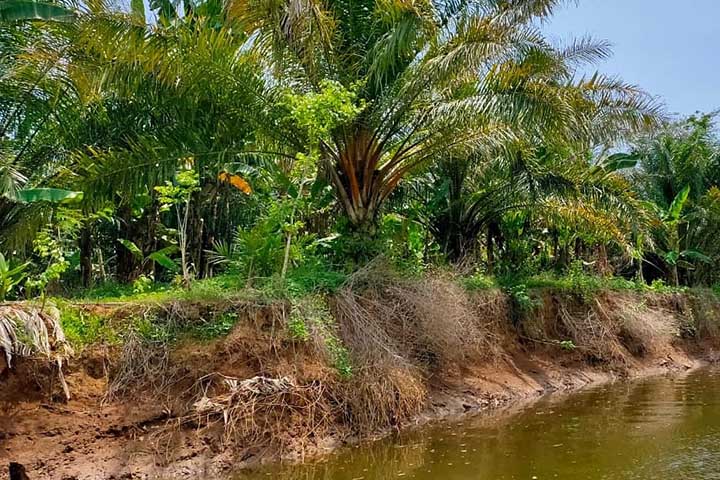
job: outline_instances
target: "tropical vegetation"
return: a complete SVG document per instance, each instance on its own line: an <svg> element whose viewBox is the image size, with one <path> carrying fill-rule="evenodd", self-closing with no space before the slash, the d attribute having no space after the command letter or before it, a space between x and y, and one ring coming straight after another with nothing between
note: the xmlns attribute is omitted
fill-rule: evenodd
<svg viewBox="0 0 720 480"><path fill-rule="evenodd" d="M129 8L99 1L78 4L2 0L0 12L0 301L46 296L139 294L168 288L187 289L202 279L221 278L226 290L271 288L294 295L335 289L347 275L381 255L407 275L444 268L469 278L526 279L584 275L637 285L712 286L720 282L720 145L713 112L680 119L666 115L660 102L639 87L592 70L611 53L608 43L583 37L555 45L543 33L543 24L563 2L556 0L202 0L198 2L132 1Z"/></svg>

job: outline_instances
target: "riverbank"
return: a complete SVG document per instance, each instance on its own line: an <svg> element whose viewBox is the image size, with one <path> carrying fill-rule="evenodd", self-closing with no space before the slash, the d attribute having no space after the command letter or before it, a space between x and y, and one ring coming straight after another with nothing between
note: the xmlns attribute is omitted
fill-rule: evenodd
<svg viewBox="0 0 720 480"><path fill-rule="evenodd" d="M71 399L66 400L55 370L36 360L20 358L1 374L0 459L4 468L10 460L24 464L31 478L223 478L233 471L284 458L290 460L322 454L344 444L377 437L440 419L514 405L554 391L570 391L601 382L688 369L715 360L720 318L720 301L710 292L567 291L555 288L519 289L508 292L492 288L471 290L445 278L410 280L359 278L330 297L313 296L293 301L261 301L245 298L124 303L85 303L62 307L61 315L76 315L71 332L79 336L78 323L98 333L96 341L78 346L63 371Z"/></svg>

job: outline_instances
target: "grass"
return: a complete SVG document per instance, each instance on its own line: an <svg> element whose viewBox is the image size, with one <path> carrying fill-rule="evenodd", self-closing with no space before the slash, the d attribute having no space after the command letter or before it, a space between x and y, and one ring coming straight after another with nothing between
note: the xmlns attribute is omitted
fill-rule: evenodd
<svg viewBox="0 0 720 480"><path fill-rule="evenodd" d="M253 288L248 288L246 279L230 274L194 281L190 288L152 282L139 286L109 283L81 292L71 299L63 298L50 299L60 308L62 325L71 344L80 347L96 343L112 344L120 342L125 331L131 327L145 338L159 341L172 342L183 337L206 341L228 334L238 319L233 312L220 312L208 319L200 319L197 323L181 325L158 318L128 319L115 323L80 307L90 304L163 304L175 301L186 301L200 304L243 300L259 302L289 300L295 304L316 294L333 294L346 280L348 276L332 269L311 265L292 270L284 281L277 277L255 280ZM651 285L618 277L601 277L589 274L578 267L563 275L548 273L522 277L516 276L494 277L478 274L461 278L459 282L468 292L498 289L503 289L522 306L532 307L532 290L551 289L591 298L601 291L628 291L642 293L685 293L689 289L670 287L661 282L655 282ZM307 335L300 327L305 325L295 319L290 326L298 338ZM720 294L720 284L713 288L714 294Z"/></svg>
<svg viewBox="0 0 720 480"><path fill-rule="evenodd" d="M122 343L123 339L132 330L145 340L170 344L187 339L202 341L209 341L228 335L238 320L238 313L231 311L219 312L209 318L187 324L179 323L169 319L159 317L151 313L143 316L132 316L122 320L112 321L109 317L89 312L75 305L64 303L57 303L60 313L60 321L68 341L76 349L80 350L88 346L97 344L118 345Z"/></svg>
<svg viewBox="0 0 720 480"><path fill-rule="evenodd" d="M56 300L54 302L60 312L60 323L63 329L66 338L74 348L81 348L89 345L102 343L109 344L116 344L120 342L121 336L117 328L111 325L110 319L105 316L91 313L76 307L66 301Z"/></svg>
<svg viewBox="0 0 720 480"><path fill-rule="evenodd" d="M461 283L467 291L475 291L495 289L500 287L500 286L495 278L481 274L476 274L471 276L462 278Z"/></svg>
<svg viewBox="0 0 720 480"><path fill-rule="evenodd" d="M278 276L253 279L249 287L247 279L235 274L227 274L193 281L188 288L166 283L154 282L144 277L132 284L125 285L114 282L110 282L77 292L66 298L83 303L156 302L175 300L203 301L244 298L256 300L261 299L281 299L300 298L306 295L316 293L331 293L337 290L345 281L347 277L344 273L328 268L323 265L304 265L290 271L286 279L282 279Z"/></svg>
<svg viewBox="0 0 720 480"><path fill-rule="evenodd" d="M80 292L70 299L83 303L154 302L161 302L171 300L219 300L250 293L244 286L239 277L230 275L223 275L194 281L189 288L185 288L171 284L151 282L142 292L132 285L121 285L113 282L101 285Z"/></svg>
<svg viewBox="0 0 720 480"><path fill-rule="evenodd" d="M544 273L526 277L518 277L510 276L498 278L497 283L507 290L522 284L527 290L544 289L551 289L573 293L580 295L592 295L602 291L625 291L641 293L686 293L689 289L685 287L678 287L668 286L664 282L657 280L650 284L641 281L631 280L621 277L604 277L590 274L580 271L571 271L567 274L561 275L550 273Z"/></svg>

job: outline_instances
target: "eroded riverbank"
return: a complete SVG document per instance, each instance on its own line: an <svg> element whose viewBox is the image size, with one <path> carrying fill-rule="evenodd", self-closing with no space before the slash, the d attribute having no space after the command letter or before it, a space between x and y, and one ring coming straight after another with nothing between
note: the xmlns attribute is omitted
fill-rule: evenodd
<svg viewBox="0 0 720 480"><path fill-rule="evenodd" d="M342 446L415 429L421 425L505 407L517 407L552 392L568 392L614 380L690 370L715 359L716 303L701 303L682 295L636 294L605 292L588 299L556 292L535 292L536 307L519 319L510 298L498 291L462 294L433 282L433 290L443 293L430 307L423 299L394 317L372 316L362 332L336 304L334 314L339 327L336 334L347 346L355 369L350 377L341 377L324 350L310 340L299 341L288 334L285 305L236 304L221 306L238 317L234 329L225 337L208 342L183 342L149 351L126 342L122 349L99 345L79 353L64 374L73 397L64 403L53 383L25 363L3 373L0 460L24 463L32 478L204 478L223 479L240 470L283 459L288 462L321 457ZM208 305L176 305L161 311L208 311ZM376 341L383 332L381 354L363 332ZM119 319L123 313L101 306ZM357 297L354 305L363 304L369 297ZM438 341L436 332L450 332Z"/></svg>

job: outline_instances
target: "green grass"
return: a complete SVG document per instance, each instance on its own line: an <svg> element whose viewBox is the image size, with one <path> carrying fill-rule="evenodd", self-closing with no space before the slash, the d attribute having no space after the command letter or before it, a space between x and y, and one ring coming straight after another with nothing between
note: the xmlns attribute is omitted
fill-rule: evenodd
<svg viewBox="0 0 720 480"><path fill-rule="evenodd" d="M579 271L572 271L567 274L563 275L548 272L525 277L517 277L509 276L496 279L505 290L521 284L528 290L539 289L551 289L580 294L592 294L602 291L628 291L642 293L683 293L688 291L688 287L671 287L660 281L655 281L649 285L644 282L618 277L605 277L594 275Z"/></svg>
<svg viewBox="0 0 720 480"><path fill-rule="evenodd" d="M76 348L82 348L89 345L102 343L109 344L115 344L120 342L121 335L117 328L110 324L110 320L106 317L99 315L87 312L66 302L65 301L54 301L60 312L60 321L66 338L71 345Z"/></svg>
<svg viewBox="0 0 720 480"><path fill-rule="evenodd" d="M158 282L142 282L140 289L137 284L127 285L111 282L88 289L79 291L67 298L83 303L150 302L160 303L171 300L209 301L216 300L246 298L250 300L267 300L297 298L314 293L333 293L345 282L347 276L343 273L320 265L312 266L307 265L290 271L284 280L278 276L254 279L249 289L247 279L236 275L228 274L193 281L189 288Z"/></svg>
<svg viewBox="0 0 720 480"><path fill-rule="evenodd" d="M500 287L496 279L492 277L480 274L476 274L471 276L462 278L461 283L466 290L471 291L475 291L495 289Z"/></svg>
<svg viewBox="0 0 720 480"><path fill-rule="evenodd" d="M258 292L244 288L244 284L237 276L223 275L216 277L194 281L189 288L184 288L174 285L156 282L151 283L147 290L139 292L131 285L122 285L110 283L79 292L70 298L75 301L82 303L156 302L160 303L171 300L220 300L245 296L253 298L258 296Z"/></svg>

